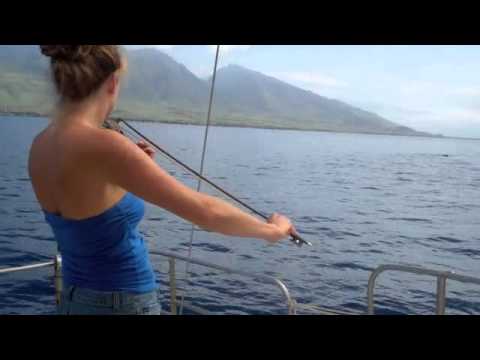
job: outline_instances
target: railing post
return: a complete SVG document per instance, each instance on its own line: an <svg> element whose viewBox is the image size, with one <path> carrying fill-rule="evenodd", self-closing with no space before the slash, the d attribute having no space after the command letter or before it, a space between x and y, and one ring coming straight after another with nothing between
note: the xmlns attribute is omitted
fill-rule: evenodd
<svg viewBox="0 0 480 360"><path fill-rule="evenodd" d="M293 299L290 300L288 304L288 315L296 315L296 301Z"/></svg>
<svg viewBox="0 0 480 360"><path fill-rule="evenodd" d="M447 277L444 275L440 275L438 276L437 277L437 289L436 310L436 314L439 315L445 315L446 299L446 283Z"/></svg>
<svg viewBox="0 0 480 360"><path fill-rule="evenodd" d="M177 314L176 289L176 280L175 263L175 259L171 257L169 257L169 268L170 290L170 304L171 312L172 316Z"/></svg>
<svg viewBox="0 0 480 360"><path fill-rule="evenodd" d="M367 314L370 315L374 315L374 293L375 283L377 276L383 271L383 267L382 265L377 268L377 269L373 271L368 280L367 297Z"/></svg>
<svg viewBox="0 0 480 360"><path fill-rule="evenodd" d="M59 305L61 300L62 286L62 281L61 260L61 256L62 255L58 254L55 256L54 271L54 276L55 292L56 304Z"/></svg>

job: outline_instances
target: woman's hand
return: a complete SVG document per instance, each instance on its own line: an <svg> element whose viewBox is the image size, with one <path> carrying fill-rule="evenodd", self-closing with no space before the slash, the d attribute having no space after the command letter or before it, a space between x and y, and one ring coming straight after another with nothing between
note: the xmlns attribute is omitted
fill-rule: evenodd
<svg viewBox="0 0 480 360"><path fill-rule="evenodd" d="M137 144L149 157L153 159L155 155L155 151L150 145L143 141L139 141Z"/></svg>
<svg viewBox="0 0 480 360"><path fill-rule="evenodd" d="M275 213L268 219L267 223L274 225L276 230L269 239L267 239L270 243L274 243L279 241L293 234L293 235L297 234L296 229L288 218L284 216L277 213Z"/></svg>

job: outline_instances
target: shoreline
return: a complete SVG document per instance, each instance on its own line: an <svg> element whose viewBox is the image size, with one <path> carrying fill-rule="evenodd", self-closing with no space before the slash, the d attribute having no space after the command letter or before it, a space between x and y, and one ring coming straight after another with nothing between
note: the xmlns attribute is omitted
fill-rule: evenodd
<svg viewBox="0 0 480 360"><path fill-rule="evenodd" d="M323 129L307 129L288 127L259 126L235 124L213 124L210 126L219 127L244 128L275 130L303 131L312 132L336 133L341 134L352 134L375 135L387 136L410 137L422 138L439 139L475 140L480 140L480 138L452 137L441 135L416 135L400 134L368 132L360 132ZM118 116L111 116L114 118L123 118L128 121L137 122L168 124L198 126L203 127L206 125L195 122L168 120L137 119ZM49 116L49 114L44 114L32 112L0 112L0 116L22 117L45 118Z"/></svg>

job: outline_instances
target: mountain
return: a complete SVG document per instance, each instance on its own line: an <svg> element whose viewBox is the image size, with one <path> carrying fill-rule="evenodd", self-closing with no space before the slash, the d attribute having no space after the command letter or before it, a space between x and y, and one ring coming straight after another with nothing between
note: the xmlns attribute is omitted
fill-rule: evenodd
<svg viewBox="0 0 480 360"><path fill-rule="evenodd" d="M13 111L27 111L43 113L47 112L51 109L52 97L53 94L52 87L48 81L48 62L46 58L41 56L38 46L29 45L25 46L8 45L2 45L0 48L0 110L5 110L5 107Z"/></svg>
<svg viewBox="0 0 480 360"><path fill-rule="evenodd" d="M48 59L41 55L38 45L0 45L0 70L3 72L20 72L25 75L34 76L45 76L47 73L47 69Z"/></svg>
<svg viewBox="0 0 480 360"><path fill-rule="evenodd" d="M128 69L123 90L123 99L133 100L147 102L164 102L168 104L195 106L204 106L208 100L209 88L208 83L197 77L192 73L183 65L176 62L168 55L154 49L139 49L141 50L131 51L128 56L129 62Z"/></svg>
<svg viewBox="0 0 480 360"><path fill-rule="evenodd" d="M209 93L209 83L197 77L183 65L179 63L163 52L153 49L146 48L128 52L128 71L122 85L121 95L118 107L117 115L135 119L151 120L205 124Z"/></svg>
<svg viewBox="0 0 480 360"><path fill-rule="evenodd" d="M411 135L428 135L394 123L375 114L336 100L330 99L299 88L263 74L237 65L229 65L218 70L217 74L212 123L218 125L226 125L335 131ZM185 67L163 52L153 49L128 50L128 72L123 82L120 100L115 115L131 119L201 124L205 123L211 79L200 79ZM0 46L0 111L5 110L16 112L30 111L46 115L53 106L53 94L52 87L48 79L48 59L42 56L37 45L25 46Z"/></svg>
<svg viewBox="0 0 480 360"><path fill-rule="evenodd" d="M274 119L281 125L308 129L338 131L367 132L415 134L414 130L398 125L375 114L349 105L340 101L327 98L291 85L274 78L255 71L250 70L237 65L230 65L218 70L216 84L216 93L221 94L222 107L227 112Z"/></svg>

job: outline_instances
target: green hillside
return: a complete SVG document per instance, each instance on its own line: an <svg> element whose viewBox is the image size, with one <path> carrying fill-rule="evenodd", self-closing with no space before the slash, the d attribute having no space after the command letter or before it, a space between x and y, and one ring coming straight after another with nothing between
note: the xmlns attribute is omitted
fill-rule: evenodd
<svg viewBox="0 0 480 360"><path fill-rule="evenodd" d="M231 65L218 70L212 122L217 125L278 128L411 135L428 135L394 123L377 115L335 100L326 98L257 72L235 65ZM185 67L163 52L151 49L128 51L129 66L127 75L123 82L120 100L114 115L129 119L196 124L205 124L211 80L200 79ZM8 46L2 45L0 49L0 112L27 112L46 115L52 110L55 98L48 76L48 60L42 56L37 46L29 45Z"/></svg>

